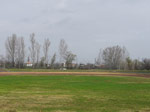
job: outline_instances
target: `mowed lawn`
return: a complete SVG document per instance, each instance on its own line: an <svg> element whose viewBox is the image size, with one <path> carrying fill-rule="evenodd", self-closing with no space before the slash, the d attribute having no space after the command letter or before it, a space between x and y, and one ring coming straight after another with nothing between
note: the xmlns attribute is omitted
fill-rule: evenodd
<svg viewBox="0 0 150 112"><path fill-rule="evenodd" d="M0 76L0 112L150 112L150 79L133 77L110 77L88 76Z"/></svg>

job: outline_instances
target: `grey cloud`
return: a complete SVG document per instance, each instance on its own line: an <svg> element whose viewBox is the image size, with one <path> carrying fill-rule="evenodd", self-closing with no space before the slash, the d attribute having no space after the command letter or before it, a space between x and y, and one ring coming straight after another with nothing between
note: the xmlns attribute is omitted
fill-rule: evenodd
<svg viewBox="0 0 150 112"><path fill-rule="evenodd" d="M129 51L131 56L135 58L140 57L150 57L150 53L145 50L149 44L150 39L150 35L149 31L150 27L150 14L150 1L148 0L12 0L14 1L6 0L0 0L0 12L1 16L0 21L0 39L4 39L0 42L1 46L2 46L7 36L11 35L11 33L16 33L23 36L28 37L30 33L35 32L38 39L41 41L43 37L48 37L52 40L53 52L55 52L61 38L63 38L69 43L70 49L78 55L79 61L93 61L96 56L99 49L109 46L118 44L119 45L126 46ZM3 47L0 48L0 53L3 52Z"/></svg>

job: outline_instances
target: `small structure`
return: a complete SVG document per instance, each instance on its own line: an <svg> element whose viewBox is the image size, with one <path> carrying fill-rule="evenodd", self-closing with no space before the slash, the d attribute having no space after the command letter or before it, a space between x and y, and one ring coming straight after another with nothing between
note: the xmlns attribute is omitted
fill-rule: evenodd
<svg viewBox="0 0 150 112"><path fill-rule="evenodd" d="M27 61L29 62L26 63L26 67L33 67L33 65L30 61L30 60L29 56Z"/></svg>
<svg viewBox="0 0 150 112"><path fill-rule="evenodd" d="M63 71L67 70L66 65L66 63L61 63L61 67L60 70L65 70Z"/></svg>
<svg viewBox="0 0 150 112"><path fill-rule="evenodd" d="M27 62L26 65L28 67L33 67L33 64L31 62Z"/></svg>

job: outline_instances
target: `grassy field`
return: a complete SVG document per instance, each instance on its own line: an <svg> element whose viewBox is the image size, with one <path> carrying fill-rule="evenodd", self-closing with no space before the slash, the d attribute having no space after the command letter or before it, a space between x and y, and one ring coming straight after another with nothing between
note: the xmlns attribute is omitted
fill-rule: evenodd
<svg viewBox="0 0 150 112"><path fill-rule="evenodd" d="M0 112L150 112L150 79L146 78L128 77L108 77L86 76L0 76Z"/></svg>
<svg viewBox="0 0 150 112"><path fill-rule="evenodd" d="M55 69L32 69L28 68L30 69L6 69L6 71L13 72L112 72L127 73L139 73L140 75L140 73L144 74L142 73L146 74L150 74L150 70L110 70L96 69L91 69L87 70L77 69L68 70L64 71Z"/></svg>

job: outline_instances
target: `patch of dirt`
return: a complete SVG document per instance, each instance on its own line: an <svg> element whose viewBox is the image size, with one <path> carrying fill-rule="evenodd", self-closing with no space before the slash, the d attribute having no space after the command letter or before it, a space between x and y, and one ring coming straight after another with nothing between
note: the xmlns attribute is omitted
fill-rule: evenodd
<svg viewBox="0 0 150 112"><path fill-rule="evenodd" d="M36 75L34 76L39 75L75 75L79 76L77 75L84 76L126 76L137 77L141 77L150 78L150 74L143 74L129 73L113 73L105 72L107 73L103 72L102 73L100 72L0 72L0 76L15 75Z"/></svg>
<svg viewBox="0 0 150 112"><path fill-rule="evenodd" d="M60 110L56 110L51 112L77 112L75 111L64 111Z"/></svg>

